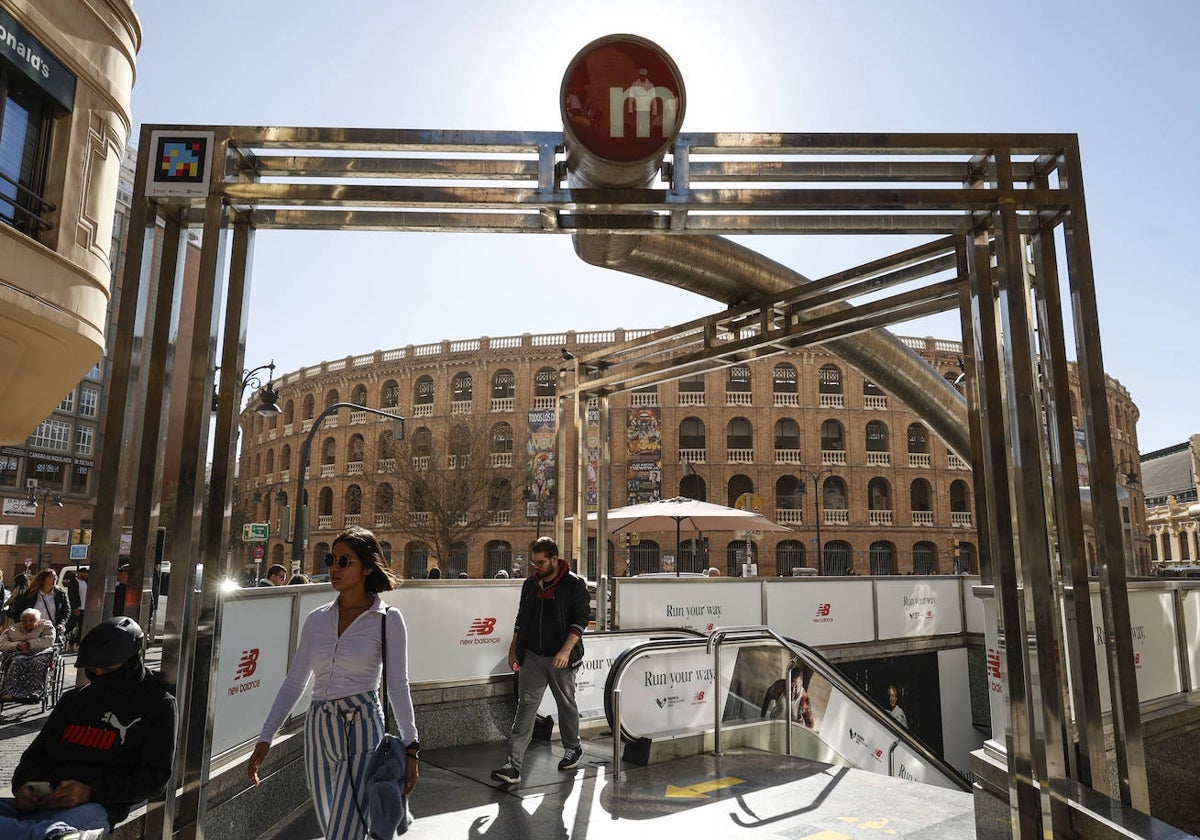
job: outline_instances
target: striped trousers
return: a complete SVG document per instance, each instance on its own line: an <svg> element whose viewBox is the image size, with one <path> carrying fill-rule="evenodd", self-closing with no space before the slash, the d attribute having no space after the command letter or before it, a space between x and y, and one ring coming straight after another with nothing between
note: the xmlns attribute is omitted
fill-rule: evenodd
<svg viewBox="0 0 1200 840"><path fill-rule="evenodd" d="M307 782L319 823L327 840L363 840L367 832L359 812L366 813L365 784L366 766L384 731L383 715L376 692L372 691L339 699L313 702L308 713L305 729L305 758ZM355 789L360 794L356 808Z"/></svg>

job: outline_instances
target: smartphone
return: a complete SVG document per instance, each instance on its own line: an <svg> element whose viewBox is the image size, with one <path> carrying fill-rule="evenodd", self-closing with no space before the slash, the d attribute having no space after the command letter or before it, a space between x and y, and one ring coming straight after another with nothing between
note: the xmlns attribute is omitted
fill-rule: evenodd
<svg viewBox="0 0 1200 840"><path fill-rule="evenodd" d="M26 786L33 795L40 796L49 796L53 791L53 786L48 781L31 781L26 783Z"/></svg>

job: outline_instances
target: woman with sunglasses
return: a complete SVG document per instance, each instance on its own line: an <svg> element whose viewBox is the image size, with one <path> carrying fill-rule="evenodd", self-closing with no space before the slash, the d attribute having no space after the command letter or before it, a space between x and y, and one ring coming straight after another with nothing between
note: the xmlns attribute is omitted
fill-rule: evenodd
<svg viewBox="0 0 1200 840"><path fill-rule="evenodd" d="M327 840L362 840L368 831L364 823L367 761L384 733L384 718L377 691L381 678L382 652L381 621L387 629L387 691L408 756L405 795L409 795L417 782L419 746L407 670L406 624L399 610L385 606L377 593L395 588L398 582L386 568L381 546L372 531L353 526L339 534L325 560L337 598L307 615L296 654L270 711L248 765L248 777L257 786L259 770L269 750L272 739L312 678L312 701L305 724L305 759L307 782L318 819Z"/></svg>

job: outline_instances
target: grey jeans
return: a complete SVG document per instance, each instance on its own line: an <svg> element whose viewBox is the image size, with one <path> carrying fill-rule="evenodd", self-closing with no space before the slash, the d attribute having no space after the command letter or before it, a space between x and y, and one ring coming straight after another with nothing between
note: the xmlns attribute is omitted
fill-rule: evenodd
<svg viewBox="0 0 1200 840"><path fill-rule="evenodd" d="M518 673L518 703L509 740L509 763L517 769L521 769L525 752L531 740L538 708L548 685L556 701L559 715L558 723L563 746L570 749L579 746L579 713L575 701L575 670L570 668L555 668L552 663L553 658L526 651Z"/></svg>

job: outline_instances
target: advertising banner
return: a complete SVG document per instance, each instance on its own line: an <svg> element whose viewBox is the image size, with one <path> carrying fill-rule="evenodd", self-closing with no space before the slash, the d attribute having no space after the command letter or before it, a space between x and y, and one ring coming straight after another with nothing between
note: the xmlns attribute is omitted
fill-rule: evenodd
<svg viewBox="0 0 1200 840"><path fill-rule="evenodd" d="M631 505L661 499L662 477L661 427L661 407L654 406L627 409L627 429L628 469L625 505Z"/></svg>
<svg viewBox="0 0 1200 840"><path fill-rule="evenodd" d="M677 627L707 632L718 626L755 625L762 623L761 582L698 578L654 578L650 579L615 579L616 587L615 597L617 626L622 629Z"/></svg>
<svg viewBox="0 0 1200 840"><path fill-rule="evenodd" d="M254 599L227 600L222 607L222 631L218 652L213 723L212 752L217 755L257 736L286 673L290 656L289 643L291 632L292 598Z"/></svg>
<svg viewBox="0 0 1200 840"><path fill-rule="evenodd" d="M873 594L871 580L812 580L783 578L766 581L766 623L786 637L814 646L874 641Z"/></svg>
<svg viewBox="0 0 1200 840"><path fill-rule="evenodd" d="M1183 602L1183 616L1185 631L1185 637L1188 641L1188 649L1187 654L1190 665L1190 675L1191 683L1190 690L1195 691L1200 690L1200 590L1194 589L1184 591Z"/></svg>
<svg viewBox="0 0 1200 840"><path fill-rule="evenodd" d="M994 597L980 598L983 609L985 634L985 670L988 689L989 710L991 722L991 740L1003 745L1006 739L1005 729L1007 716L1008 698L1005 692L1002 674L1004 654L998 633Z"/></svg>
<svg viewBox="0 0 1200 840"><path fill-rule="evenodd" d="M598 508L599 486L598 482L600 449L599 409L589 408L587 412L587 508L589 512L593 512Z"/></svg>
<svg viewBox="0 0 1200 840"><path fill-rule="evenodd" d="M923 637L963 632L960 589L962 582L957 578L928 578L912 576L898 580L879 580L875 582L877 599L878 633L880 639Z"/></svg>
<svg viewBox="0 0 1200 840"><path fill-rule="evenodd" d="M961 587L961 595L966 626L966 632L981 634L985 632L985 619L981 599L974 596L973 587L980 584L980 578L976 576L965 576L959 578Z"/></svg>
<svg viewBox="0 0 1200 840"><path fill-rule="evenodd" d="M575 683L575 699L582 721L604 718L604 690L613 661L623 651L649 641L653 638L664 638L666 634L659 633L652 636L635 634L595 635L589 634L584 637L585 649L584 658L576 672ZM557 705L551 692L546 691L538 710L538 715L548 715L558 720Z"/></svg>
<svg viewBox="0 0 1200 840"><path fill-rule="evenodd" d="M409 654L410 681L417 682L469 679L511 673L507 660L522 582L517 580L506 583L472 585L466 582L452 584L454 593L447 592L448 586L407 586L383 594L385 602L402 610L410 633Z"/></svg>
<svg viewBox="0 0 1200 840"><path fill-rule="evenodd" d="M25 498L19 498L5 497L3 500L3 515L10 516L35 517L37 510L36 505L32 504Z"/></svg>
<svg viewBox="0 0 1200 840"><path fill-rule="evenodd" d="M1181 690L1181 679L1176 652L1175 621L1172 592L1133 590L1129 592L1130 627L1139 702L1143 702L1177 693ZM1098 681L1101 686L1108 686L1109 673L1099 591L1093 591L1091 596L1096 652ZM1106 712L1112 709L1107 690L1101 691L1101 709Z"/></svg>
<svg viewBox="0 0 1200 840"><path fill-rule="evenodd" d="M555 514L557 470L556 459L557 417L554 408L528 411L528 425L529 435L527 444L526 481L527 498L540 502L540 511L543 518L553 518ZM535 504L532 516L527 513L527 518L537 519L539 509Z"/></svg>
<svg viewBox="0 0 1200 840"><path fill-rule="evenodd" d="M702 649L693 651L647 652L626 666L620 685L621 697L622 725L626 732L642 737L713 727L715 711L713 707L715 671L713 657ZM736 655L736 649L724 648L721 653L723 674L730 674L727 663L731 663ZM722 679L724 689L728 687L728 676Z"/></svg>

